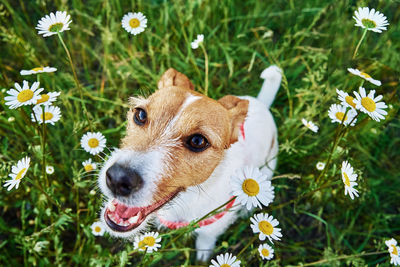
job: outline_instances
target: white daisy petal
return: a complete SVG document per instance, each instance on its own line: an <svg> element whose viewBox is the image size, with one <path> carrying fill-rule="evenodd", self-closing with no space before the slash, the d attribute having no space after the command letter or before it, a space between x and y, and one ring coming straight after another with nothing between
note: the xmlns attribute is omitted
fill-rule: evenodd
<svg viewBox="0 0 400 267"><path fill-rule="evenodd" d="M95 155L101 152L102 152L105 147L106 143L106 140L104 136L99 132L89 132L85 134L84 134L81 139L81 145L83 149L93 155Z"/></svg>
<svg viewBox="0 0 400 267"><path fill-rule="evenodd" d="M96 221L98 222L94 222L91 226L92 231L93 235L98 236L103 236L105 232L105 228L104 224L100 221Z"/></svg>
<svg viewBox="0 0 400 267"><path fill-rule="evenodd" d="M14 186L17 190L22 179L25 176L30 165L30 158L28 157L24 157L24 158L18 161L17 164L12 166L12 170L10 174L8 175L12 178L10 179L5 181L4 187L6 187L9 192Z"/></svg>
<svg viewBox="0 0 400 267"><path fill-rule="evenodd" d="M265 240L265 237L269 237L268 238L272 243L273 241L274 240L279 240L281 239L278 237L282 237L281 230L281 229L276 227L279 223L277 220L265 213L261 213L259 214L255 214L252 218L254 219L250 221L252 222L251 227L254 233L260 233L258 238L262 241Z"/></svg>
<svg viewBox="0 0 400 267"><path fill-rule="evenodd" d="M36 27L37 30L38 28L38 34L43 34L43 37L47 37L64 31L69 30L69 24L71 23L69 14L67 17L67 13L66 11L60 12L62 11L57 11L56 14L52 13L51 14L41 18L38 23ZM23 75L25 74L20 73Z"/></svg>
<svg viewBox="0 0 400 267"><path fill-rule="evenodd" d="M266 244L260 244L258 250L260 255L262 259L271 260L274 256L274 249L270 246Z"/></svg>
<svg viewBox="0 0 400 267"><path fill-rule="evenodd" d="M40 73L48 73L57 71L57 69L56 68L45 66L47 67L37 67L30 70L21 70L20 73L22 75L28 75Z"/></svg>
<svg viewBox="0 0 400 267"><path fill-rule="evenodd" d="M217 255L216 260L217 258L216 262L213 258L211 261L211 265L208 266L210 267L222 267L220 266L239 267L241 262L241 261L236 259L236 256L234 256L230 253L227 253L223 254Z"/></svg>
<svg viewBox="0 0 400 267"><path fill-rule="evenodd" d="M35 104L40 97L39 95L42 90L43 92L43 88L37 88L39 87L39 83L37 82L33 83L31 89L29 86L28 82L24 80L22 89L19 84L15 83L15 89L11 89L7 91L8 96L5 97L5 104L11 107L10 108L10 109L14 109L24 105L28 105ZM15 93L18 92L17 94Z"/></svg>
<svg viewBox="0 0 400 267"><path fill-rule="evenodd" d="M89 159L87 160L83 162L82 161L82 165L83 165L86 172L89 172L95 170L97 168L97 164L93 162L92 163L92 159Z"/></svg>
<svg viewBox="0 0 400 267"><path fill-rule="evenodd" d="M249 210L254 207L262 207L261 204L267 206L273 201L274 197L274 188L268 180L267 176L262 174L257 168L253 168L248 166L243 167L243 168L236 170L231 178L232 194L233 196L237 196L237 200Z"/></svg>
<svg viewBox="0 0 400 267"><path fill-rule="evenodd" d="M135 13L129 12L130 13L124 15L121 22L122 23L122 27L129 33L136 35L144 31L147 26L147 20L145 16L140 12L139 13Z"/></svg>
<svg viewBox="0 0 400 267"><path fill-rule="evenodd" d="M31 118L33 122L38 122L39 124L43 123L43 122L52 124L52 125L59 120L60 120L61 116L61 112L59 107L54 106L44 105L42 109L42 107L37 105L33 109L33 113L31 114ZM44 109L44 114L43 112Z"/></svg>
<svg viewBox="0 0 400 267"><path fill-rule="evenodd" d="M357 69L348 68L347 70L354 75L358 76L366 80L375 85L379 86L381 85L381 81L373 79L370 75Z"/></svg>
<svg viewBox="0 0 400 267"><path fill-rule="evenodd" d="M354 196L358 197L358 191L353 187L357 185L357 183L353 182L357 180L358 175L353 172L353 168L347 161L343 161L341 170L342 180L344 184L345 188L345 195L349 194L350 198L354 200Z"/></svg>
<svg viewBox="0 0 400 267"><path fill-rule="evenodd" d="M303 120L301 120L304 126L311 130L312 131L316 133L317 132L318 132L319 127L312 122L313 121L308 121L303 118L301 119Z"/></svg>
<svg viewBox="0 0 400 267"><path fill-rule="evenodd" d="M157 251L160 246L161 238L158 238L159 234L158 232L148 232L136 238L135 239L134 244L134 248L142 251L146 251L146 253L152 253L153 251Z"/></svg>
<svg viewBox="0 0 400 267"><path fill-rule="evenodd" d="M356 22L355 26L356 26L372 31L380 33L383 31L381 30L386 30L385 26L390 25L388 24L386 16L379 12L374 9L369 10L369 8L367 7L359 7L355 12L353 18L354 18Z"/></svg>
<svg viewBox="0 0 400 267"><path fill-rule="evenodd" d="M328 114L331 119L333 123L337 121L340 125L343 122L344 125L349 125L351 121L351 126L354 126L356 122L356 119L354 119L357 114L356 110L351 109L346 112L347 109L346 106L342 106L337 104L333 104L330 108Z"/></svg>
<svg viewBox="0 0 400 267"><path fill-rule="evenodd" d="M374 92L370 92L367 97L364 87L359 87L360 95L355 92L356 98L354 102L356 105L356 109L358 109L365 113L366 113L373 119L377 121L380 121L380 119L384 119L384 115L388 114L388 113L381 108L386 108L386 104L383 102L378 102L373 100L375 99L379 99L379 100L383 98L383 96L379 96L375 98L374 97Z"/></svg>

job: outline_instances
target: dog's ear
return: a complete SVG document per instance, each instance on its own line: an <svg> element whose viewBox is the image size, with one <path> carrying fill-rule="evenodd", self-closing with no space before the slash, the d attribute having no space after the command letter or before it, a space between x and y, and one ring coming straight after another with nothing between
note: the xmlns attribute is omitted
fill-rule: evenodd
<svg viewBox="0 0 400 267"><path fill-rule="evenodd" d="M172 68L170 68L162 75L158 83L158 89L161 89L172 86L176 86L181 87L192 90L195 89L193 85L188 78L188 77L183 74Z"/></svg>
<svg viewBox="0 0 400 267"><path fill-rule="evenodd" d="M244 100L237 97L231 95L227 95L217 101L227 109L231 117L231 136L229 145L237 141L240 133L240 128L246 117L248 112L248 108L249 102L248 100Z"/></svg>

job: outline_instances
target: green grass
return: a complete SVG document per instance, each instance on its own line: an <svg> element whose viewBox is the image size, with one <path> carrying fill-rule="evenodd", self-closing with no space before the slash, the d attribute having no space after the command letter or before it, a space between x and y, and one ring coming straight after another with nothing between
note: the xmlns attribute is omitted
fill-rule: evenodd
<svg viewBox="0 0 400 267"><path fill-rule="evenodd" d="M255 0L241 1L140 1L96 0L46 1L0 0L0 85L2 89L0 95L0 169L1 185L6 180L12 165L27 154L32 158L31 166L19 189L8 192L2 187L0 194L0 266L27 265L125 265L172 266L201 264L195 262L194 239L188 234L174 241L175 233L162 239L162 247L174 240L169 248L145 257L133 250L133 244L107 236L94 238L89 227L97 219L101 201L100 191L96 188L96 175L87 175L80 164L90 156L80 148L79 139L90 129L81 105L85 102L94 129L106 135L108 147L116 147L124 133L128 97L134 95L148 95L155 91L158 77L170 66L188 75L199 91L203 91L205 86L204 59L201 49L191 50L190 43L200 32L205 35L205 45L209 58L209 96L216 99L228 94L256 96L261 85L260 72L270 64L278 64L284 71L285 78L272 108L279 131L280 154L276 175L297 174L301 179L274 179L276 197L274 203L263 210L279 220L283 235L282 241L274 243L275 257L271 262L262 261L258 255L258 240L254 241L248 218L240 219L218 240L215 253L231 252L239 257L243 266L282 266L310 263L321 266L342 266L389 265L389 253L359 257L359 253L386 252L384 241L392 237L400 241L400 166L399 74L400 53L399 1L259 1ZM327 114L330 105L337 102L335 87L349 92L357 89L361 80L347 72L347 67L358 67L384 83L380 88L364 83L366 89L375 89L391 107L385 120L378 123L363 116L341 141L332 154L332 163L318 184L314 181L321 173L314 167L318 161L327 161L338 124L332 124ZM5 91L24 79L35 82L36 76L20 76L18 71L44 65L58 67L57 73L39 76L45 90L62 92L56 104L62 110L62 121L47 126L46 161L55 167L55 174L48 175L49 187L45 182L42 171L43 152L40 136L27 116L31 112L28 107L11 110L4 104ZM38 35L35 26L40 18L55 10L67 10L72 18L71 30L61 33L71 52L83 92L83 100L74 81L68 60L57 36L44 38ZM385 14L390 22L387 30L380 34L369 32L355 60L350 59L363 30L354 26L353 13L360 6L374 7ZM342 160L349 160L361 178L358 182L360 197L352 201L345 195L339 172ZM129 11L141 11L148 17L148 26L145 32L133 37L123 30L120 24L122 16ZM305 130L300 121L303 117L317 122L321 130L316 134ZM48 245L39 253L33 249L37 241L49 241ZM45 194L31 185L37 184L44 188ZM14 122L7 121L11 117L16 117ZM321 185L330 185L318 191Z"/></svg>

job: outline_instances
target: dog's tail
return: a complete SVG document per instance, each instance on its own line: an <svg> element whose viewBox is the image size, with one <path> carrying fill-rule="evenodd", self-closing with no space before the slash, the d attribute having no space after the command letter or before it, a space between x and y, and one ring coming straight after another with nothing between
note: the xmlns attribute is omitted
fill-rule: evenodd
<svg viewBox="0 0 400 267"><path fill-rule="evenodd" d="M257 99L264 103L267 107L268 108L270 107L280 86L281 81L282 77L282 70L278 67L275 65L273 65L263 70L260 76L264 81L261 90L258 95Z"/></svg>

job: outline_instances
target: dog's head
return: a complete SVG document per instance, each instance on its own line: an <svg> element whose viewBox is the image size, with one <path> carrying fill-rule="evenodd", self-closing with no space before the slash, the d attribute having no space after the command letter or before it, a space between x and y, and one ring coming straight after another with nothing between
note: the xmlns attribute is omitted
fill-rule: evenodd
<svg viewBox="0 0 400 267"><path fill-rule="evenodd" d="M102 209L101 218L106 224L110 233L116 236L128 237L143 229L156 211L188 187L198 185L206 181L223 158L225 149L238 140L239 129L247 114L248 101L232 96L226 96L216 101L194 91L194 87L187 77L173 69L169 69L162 76L158 84L158 90L147 99L139 98L131 98L132 107L127 115L128 122L126 135L121 142L120 149L115 151L104 165L99 176L99 184L103 193L109 200L108 204Z"/></svg>

